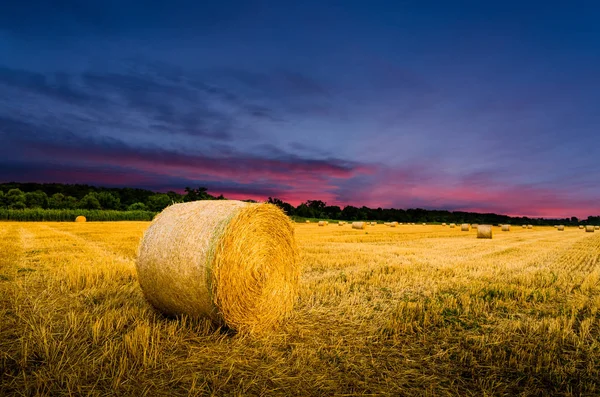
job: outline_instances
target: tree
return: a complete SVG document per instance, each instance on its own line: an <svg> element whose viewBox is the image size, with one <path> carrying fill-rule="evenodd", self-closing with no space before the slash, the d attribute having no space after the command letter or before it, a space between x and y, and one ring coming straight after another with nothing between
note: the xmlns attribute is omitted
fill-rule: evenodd
<svg viewBox="0 0 600 397"><path fill-rule="evenodd" d="M139 202L136 203L132 204L126 209L129 211L143 211L147 210L146 204Z"/></svg>
<svg viewBox="0 0 600 397"><path fill-rule="evenodd" d="M101 209L101 206L96 193L95 192L91 192L86 195L79 201L78 206L79 208L93 210L97 210Z"/></svg>
<svg viewBox="0 0 600 397"><path fill-rule="evenodd" d="M187 187L184 189L186 193L183 198L183 202L188 202L202 200L210 200L216 198L207 193L207 188L201 187L194 189Z"/></svg>
<svg viewBox="0 0 600 397"><path fill-rule="evenodd" d="M295 211L294 207L290 204L283 201L277 198L273 198L269 197L267 202L275 205L282 209L286 214L291 215L289 216L294 215Z"/></svg>
<svg viewBox="0 0 600 397"><path fill-rule="evenodd" d="M22 209L26 208L26 197L24 192L19 189L10 189L5 196L6 206L11 209Z"/></svg>
<svg viewBox="0 0 600 397"><path fill-rule="evenodd" d="M104 192L97 193L97 198L99 202L102 209L107 210L116 210L120 208L120 199L112 194L108 192L102 191Z"/></svg>
<svg viewBox="0 0 600 397"><path fill-rule="evenodd" d="M27 208L48 208L48 197L46 193L42 191L38 190L37 191L25 193L26 203Z"/></svg>
<svg viewBox="0 0 600 397"><path fill-rule="evenodd" d="M74 197L70 196L66 196L61 193L54 193L48 200L48 208L55 209L71 209L77 207L77 201Z"/></svg>
<svg viewBox="0 0 600 397"><path fill-rule="evenodd" d="M0 191L0 208L5 208L6 206L5 199L5 195L3 191L1 189Z"/></svg>
<svg viewBox="0 0 600 397"><path fill-rule="evenodd" d="M171 198L166 194L162 193L158 193L149 197L146 204L148 208L152 211L158 212L161 211L172 203Z"/></svg>

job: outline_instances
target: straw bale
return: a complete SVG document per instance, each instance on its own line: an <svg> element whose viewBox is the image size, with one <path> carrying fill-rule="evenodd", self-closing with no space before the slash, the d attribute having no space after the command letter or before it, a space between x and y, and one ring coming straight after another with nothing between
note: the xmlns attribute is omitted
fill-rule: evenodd
<svg viewBox="0 0 600 397"><path fill-rule="evenodd" d="M352 228L355 229L366 229L366 222L353 222L352 224Z"/></svg>
<svg viewBox="0 0 600 397"><path fill-rule="evenodd" d="M492 239L492 226L490 225L478 225L477 232L477 238L480 239Z"/></svg>
<svg viewBox="0 0 600 397"><path fill-rule="evenodd" d="M259 204L232 200L197 201L169 206L155 218L146 231L139 246L136 265L140 286L148 302L158 310L168 315L183 315L208 318L218 325L225 325L232 329L254 332L272 328L290 313L297 295L299 276L299 264L293 226L289 218L275 205L263 203Z"/></svg>

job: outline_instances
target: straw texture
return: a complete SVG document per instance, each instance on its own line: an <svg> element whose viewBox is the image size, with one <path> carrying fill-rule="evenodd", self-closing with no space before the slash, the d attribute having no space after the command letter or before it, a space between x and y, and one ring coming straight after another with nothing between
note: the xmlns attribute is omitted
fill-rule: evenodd
<svg viewBox="0 0 600 397"><path fill-rule="evenodd" d="M326 226L328 223L329 222L323 221L319 221L318 224L318 226Z"/></svg>
<svg viewBox="0 0 600 397"><path fill-rule="evenodd" d="M504 231L510 231L510 225L505 225L507 224L503 225L502 224L501 230Z"/></svg>
<svg viewBox="0 0 600 397"><path fill-rule="evenodd" d="M477 232L477 238L480 239L492 239L492 226L490 225L478 225Z"/></svg>
<svg viewBox="0 0 600 397"><path fill-rule="evenodd" d="M465 223L461 225L461 231L469 231L470 229L470 225Z"/></svg>
<svg viewBox="0 0 600 397"><path fill-rule="evenodd" d="M586 225L585 230L587 232L592 232L593 234L594 230L594 226L592 225Z"/></svg>
<svg viewBox="0 0 600 397"><path fill-rule="evenodd" d="M84 216L81 215L76 217L75 222L86 222L87 220L85 216Z"/></svg>
<svg viewBox="0 0 600 397"><path fill-rule="evenodd" d="M299 275L298 255L291 221L279 208L270 204L254 204L231 200L215 201L198 201L170 206L157 216L146 231L140 245L136 264L140 285L148 302L163 313L170 315L184 314L194 317L208 317L215 323L239 330L258 331L272 328L291 311L297 294Z"/></svg>
<svg viewBox="0 0 600 397"><path fill-rule="evenodd" d="M564 225L559 225L558 227L557 225L557 230L560 231L564 231L565 228Z"/></svg>

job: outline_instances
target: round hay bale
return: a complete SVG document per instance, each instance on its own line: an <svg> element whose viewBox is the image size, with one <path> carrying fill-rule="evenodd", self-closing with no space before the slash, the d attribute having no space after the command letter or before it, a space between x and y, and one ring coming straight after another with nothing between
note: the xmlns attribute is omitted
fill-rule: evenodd
<svg viewBox="0 0 600 397"><path fill-rule="evenodd" d="M423 226L426 226L428 224L426 223L422 223Z"/></svg>
<svg viewBox="0 0 600 397"><path fill-rule="evenodd" d="M583 225L579 225L579 229L584 229L584 226Z"/></svg>
<svg viewBox="0 0 600 397"><path fill-rule="evenodd" d="M594 226L592 225L586 225L585 230L587 232L592 232L593 234L594 230Z"/></svg>
<svg viewBox="0 0 600 397"><path fill-rule="evenodd" d="M366 229L366 222L353 222L352 224L352 228L355 229Z"/></svg>
<svg viewBox="0 0 600 397"><path fill-rule="evenodd" d="M371 225L372 226L376 226L377 224L377 222L371 222L370 226Z"/></svg>
<svg viewBox="0 0 600 397"><path fill-rule="evenodd" d="M522 225L522 228L525 229L527 228L527 225Z"/></svg>
<svg viewBox="0 0 600 397"><path fill-rule="evenodd" d="M456 224L455 226L455 223L450 223L449 227L451 228L455 228Z"/></svg>
<svg viewBox="0 0 600 397"><path fill-rule="evenodd" d="M87 220L85 216L80 215L75 218L75 222L86 222Z"/></svg>
<svg viewBox="0 0 600 397"><path fill-rule="evenodd" d="M470 229L470 225L465 223L461 225L461 231L469 231Z"/></svg>
<svg viewBox="0 0 600 397"><path fill-rule="evenodd" d="M442 223L442 227L443 225L445 228L446 224L447 223Z"/></svg>
<svg viewBox="0 0 600 397"><path fill-rule="evenodd" d="M502 225L501 228L501 230L505 232L510 231L510 225L504 224L506 225Z"/></svg>
<svg viewBox="0 0 600 397"><path fill-rule="evenodd" d="M389 223L389 226L392 227L397 227L398 223L399 222L394 222L396 221Z"/></svg>
<svg viewBox="0 0 600 397"><path fill-rule="evenodd" d="M527 225L527 229L533 229L533 225L529 224Z"/></svg>
<svg viewBox="0 0 600 397"><path fill-rule="evenodd" d="M600 226L595 226L595 230L600 230Z"/></svg>
<svg viewBox="0 0 600 397"><path fill-rule="evenodd" d="M565 226L563 225L558 225L557 228L558 231L563 231L565 230Z"/></svg>
<svg viewBox="0 0 600 397"><path fill-rule="evenodd" d="M299 264L293 226L289 218L275 205L263 203L259 204L230 200L207 201L203 200L169 206L155 218L146 231L139 246L136 266L140 285L146 298L153 307L168 315L187 315L193 317L207 317L218 325L225 325L233 329L253 332L272 328L291 312L297 293L299 278Z"/></svg>
<svg viewBox="0 0 600 397"><path fill-rule="evenodd" d="M477 229L478 225L479 224L472 224L471 227L473 229Z"/></svg>
<svg viewBox="0 0 600 397"><path fill-rule="evenodd" d="M477 229L477 238L480 239L492 239L492 226L490 225L479 225Z"/></svg>
<svg viewBox="0 0 600 397"><path fill-rule="evenodd" d="M310 223L310 220L306 220L305 223Z"/></svg>
<svg viewBox="0 0 600 397"><path fill-rule="evenodd" d="M319 221L318 224L318 226L326 226L328 223L325 221Z"/></svg>

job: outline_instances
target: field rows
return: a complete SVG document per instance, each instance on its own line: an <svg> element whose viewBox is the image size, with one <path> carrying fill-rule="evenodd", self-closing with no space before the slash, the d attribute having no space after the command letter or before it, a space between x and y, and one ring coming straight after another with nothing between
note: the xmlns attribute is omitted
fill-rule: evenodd
<svg viewBox="0 0 600 397"><path fill-rule="evenodd" d="M233 335L217 330L203 320L163 318L147 305L137 283L134 264L137 246L148 222L91 223L2 223L0 232L0 394L169 395L451 395L600 395L600 234L569 228L563 232L541 227L530 230L515 228L507 233L495 227L493 240L476 240L476 232L437 226L374 226L360 231L334 225L297 224L296 231L303 269L300 292L294 314L273 335Z"/></svg>

